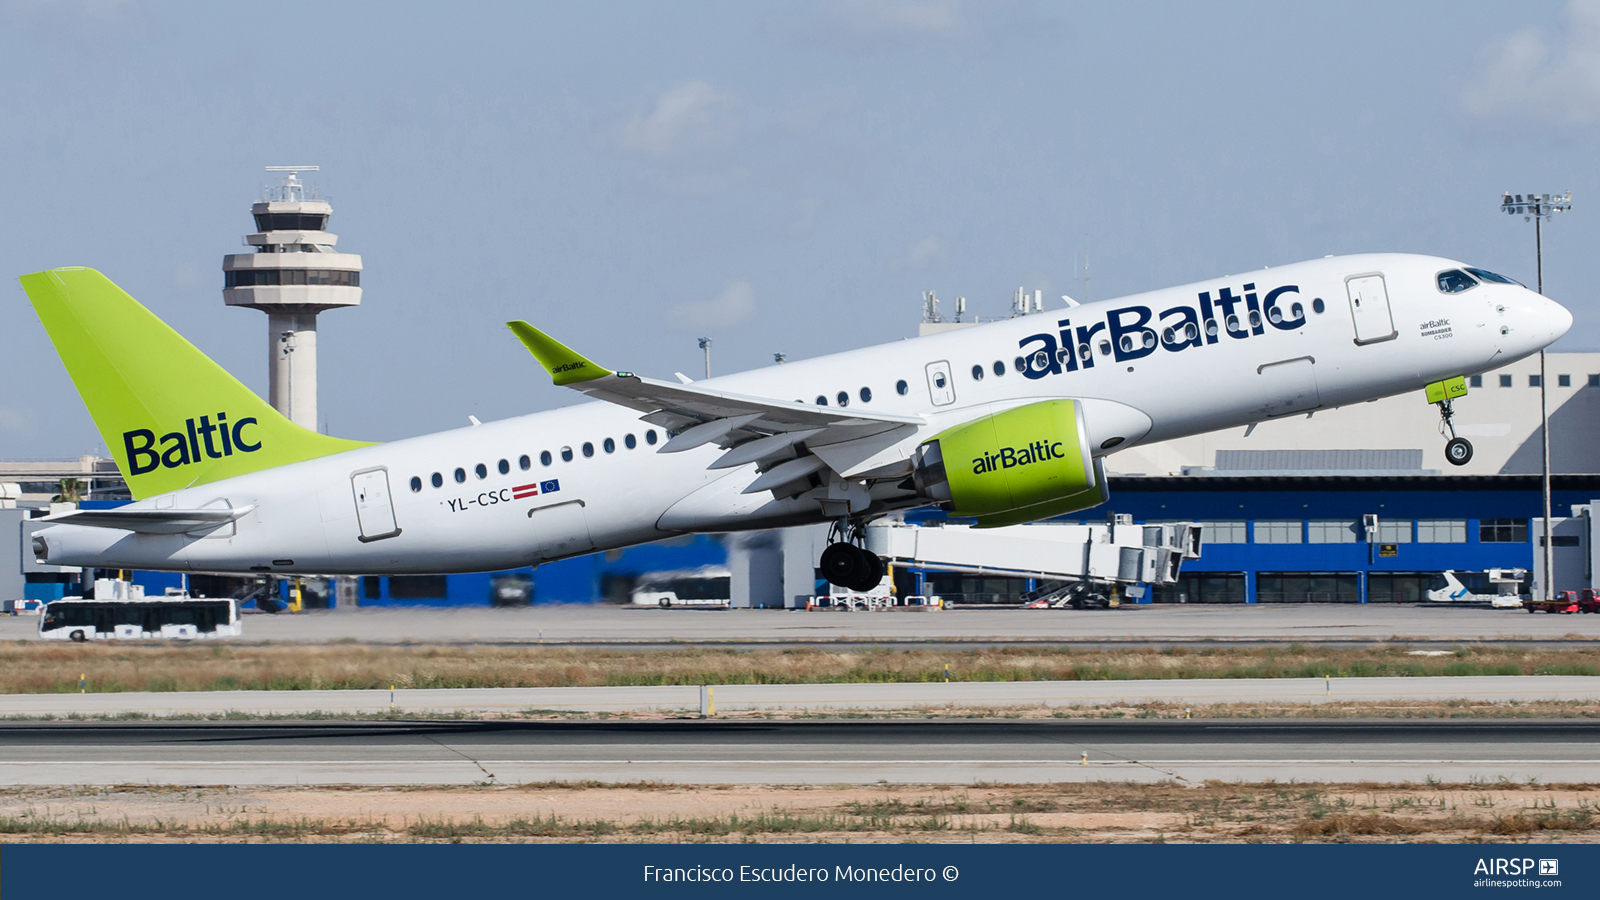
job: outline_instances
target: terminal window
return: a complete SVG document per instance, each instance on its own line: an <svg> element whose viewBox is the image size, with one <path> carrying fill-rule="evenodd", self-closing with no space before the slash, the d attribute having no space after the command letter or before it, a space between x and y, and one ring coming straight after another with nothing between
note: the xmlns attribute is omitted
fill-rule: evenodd
<svg viewBox="0 0 1600 900"><path fill-rule="evenodd" d="M1513 376L1504 374L1499 376L1499 386L1505 388L1513 387Z"/></svg>
<svg viewBox="0 0 1600 900"><path fill-rule="evenodd" d="M1600 387L1600 374L1590 374L1588 376L1587 385L1590 387Z"/></svg>
<svg viewBox="0 0 1600 900"><path fill-rule="evenodd" d="M1202 528L1202 544L1240 544L1247 543L1247 529L1245 520L1211 520L1199 522Z"/></svg>
<svg viewBox="0 0 1600 900"><path fill-rule="evenodd" d="M1183 573L1175 585L1154 585L1152 600L1157 603L1244 603L1246 598L1244 573Z"/></svg>
<svg viewBox="0 0 1600 900"><path fill-rule="evenodd" d="M1528 387L1541 387L1541 375L1528 375Z"/></svg>
<svg viewBox="0 0 1600 900"><path fill-rule="evenodd" d="M1272 573L1262 572L1257 575L1256 602L1327 603L1358 603L1360 599L1357 574L1353 573Z"/></svg>
<svg viewBox="0 0 1600 900"><path fill-rule="evenodd" d="M1412 543L1412 520L1379 520L1376 543Z"/></svg>
<svg viewBox="0 0 1600 900"><path fill-rule="evenodd" d="M1417 522L1417 542L1422 543L1466 543L1467 520L1449 519L1424 519Z"/></svg>
<svg viewBox="0 0 1600 900"><path fill-rule="evenodd" d="M1558 387L1571 387L1571 376L1567 374L1558 375Z"/></svg>
<svg viewBox="0 0 1600 900"><path fill-rule="evenodd" d="M1351 520L1311 520L1307 525L1308 543L1317 544L1340 543L1357 543L1357 523Z"/></svg>
<svg viewBox="0 0 1600 900"><path fill-rule="evenodd" d="M1470 387L1477 388L1481 388L1483 385L1483 375L1474 375L1470 377Z"/></svg>
<svg viewBox="0 0 1600 900"><path fill-rule="evenodd" d="M1368 602L1416 603L1422 600L1431 582L1436 576L1426 573L1389 573L1369 572L1367 595Z"/></svg>
<svg viewBox="0 0 1600 900"><path fill-rule="evenodd" d="M1528 533L1528 520L1507 518L1480 519L1480 543L1525 543L1529 540Z"/></svg>
<svg viewBox="0 0 1600 900"><path fill-rule="evenodd" d="M1299 520L1257 520L1254 524L1254 542L1260 544L1296 544L1303 543L1303 523Z"/></svg>

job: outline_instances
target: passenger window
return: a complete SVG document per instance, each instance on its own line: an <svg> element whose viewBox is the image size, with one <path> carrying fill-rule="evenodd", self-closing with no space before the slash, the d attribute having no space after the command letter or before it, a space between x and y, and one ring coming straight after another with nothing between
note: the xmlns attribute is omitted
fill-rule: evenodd
<svg viewBox="0 0 1600 900"><path fill-rule="evenodd" d="M560 454L564 462L571 462L573 459L573 449L569 446L565 446L561 448Z"/></svg>
<svg viewBox="0 0 1600 900"><path fill-rule="evenodd" d="M466 480L466 471L462 468L459 467L454 470L454 478L457 483L464 483Z"/></svg>
<svg viewBox="0 0 1600 900"><path fill-rule="evenodd" d="M431 475L431 483L434 488L442 488L443 480L441 473L436 472Z"/></svg>
<svg viewBox="0 0 1600 900"><path fill-rule="evenodd" d="M647 431L645 434L646 444L653 445L657 443L657 437L656 433L653 429Z"/></svg>
<svg viewBox="0 0 1600 900"><path fill-rule="evenodd" d="M1437 277L1437 286L1441 292L1449 294L1463 292L1477 286L1477 282L1462 271L1453 269L1439 273Z"/></svg>
<svg viewBox="0 0 1600 900"><path fill-rule="evenodd" d="M849 405L849 394L843 390L837 393L836 398L838 406L845 407Z"/></svg>
<svg viewBox="0 0 1600 900"><path fill-rule="evenodd" d="M903 380L897 380L896 387L897 394L904 396L908 394L909 388L907 381Z"/></svg>
<svg viewBox="0 0 1600 900"><path fill-rule="evenodd" d="M609 454L614 452L615 448L615 443L613 439L608 437L603 442L603 448L605 452Z"/></svg>
<svg viewBox="0 0 1600 900"><path fill-rule="evenodd" d="M1099 342L1099 350L1102 355L1111 355L1112 351L1112 345L1109 339L1101 339ZM1214 331L1215 327L1215 323L1213 322L1210 327Z"/></svg>
<svg viewBox="0 0 1600 900"><path fill-rule="evenodd" d="M1047 369L1050 365L1050 356L1046 351L1042 350L1036 352L1034 359L1035 368L1042 371Z"/></svg>
<svg viewBox="0 0 1600 900"><path fill-rule="evenodd" d="M818 395L815 401L816 405L821 406L827 406L828 402L826 397L822 395Z"/></svg>
<svg viewBox="0 0 1600 900"><path fill-rule="evenodd" d="M410 480L410 488L412 492L420 492L422 488L422 481L420 477L413 476Z"/></svg>
<svg viewBox="0 0 1600 900"><path fill-rule="evenodd" d="M525 471L531 469L531 458L527 455L523 455L519 457L519 465L520 469Z"/></svg>
<svg viewBox="0 0 1600 900"><path fill-rule="evenodd" d="M984 377L984 368L980 365L974 365L971 370L972 377L974 381L981 381Z"/></svg>
<svg viewBox="0 0 1600 900"><path fill-rule="evenodd" d="M1002 361L996 360L992 366L994 373L997 377L1005 375L1006 370L1005 366Z"/></svg>
<svg viewBox="0 0 1600 900"><path fill-rule="evenodd" d="M547 451L541 451L540 458L541 465L547 467L551 465L553 461L551 453Z"/></svg>
<svg viewBox="0 0 1600 900"><path fill-rule="evenodd" d="M625 446L629 449L635 449L637 445L637 441L635 437L631 432L625 436L624 441Z"/></svg>
<svg viewBox="0 0 1600 900"><path fill-rule="evenodd" d="M590 442L585 442L582 446L582 450L585 457L588 458L593 457L594 453L594 445Z"/></svg>
<svg viewBox="0 0 1600 900"><path fill-rule="evenodd" d="M870 388L866 387L862 387L859 391L859 396L862 402L865 403L870 402L872 398L872 393Z"/></svg>
<svg viewBox="0 0 1600 900"><path fill-rule="evenodd" d="M509 461L505 459L501 459L498 463L497 467L500 474L505 475L509 473L510 469L510 465Z"/></svg>
<svg viewBox="0 0 1600 900"><path fill-rule="evenodd" d="M1019 356L1014 358L1013 365L1017 372L1024 372L1026 369L1026 363L1023 357Z"/></svg>
<svg viewBox="0 0 1600 900"><path fill-rule="evenodd" d="M1325 310L1325 304L1322 298L1319 297L1314 299L1312 305L1314 313L1321 315ZM1215 332L1208 329L1208 333L1213 333Z"/></svg>
<svg viewBox="0 0 1600 900"><path fill-rule="evenodd" d="M480 463L475 466L475 473L479 479L483 479L487 477L488 472L487 468L484 464Z"/></svg>

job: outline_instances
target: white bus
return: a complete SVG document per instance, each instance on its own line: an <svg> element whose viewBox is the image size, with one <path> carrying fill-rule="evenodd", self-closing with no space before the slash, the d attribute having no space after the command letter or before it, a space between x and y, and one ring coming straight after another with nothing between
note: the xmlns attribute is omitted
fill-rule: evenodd
<svg viewBox="0 0 1600 900"><path fill-rule="evenodd" d="M198 598L173 596L158 598L101 599L65 598L46 603L39 617L38 634L41 639L79 642L116 639L204 639L240 635L242 631L236 602L231 599Z"/></svg>
<svg viewBox="0 0 1600 900"><path fill-rule="evenodd" d="M641 575L631 595L633 605L668 607L696 607L727 608L731 602L731 570L724 566L705 566L695 569L648 572Z"/></svg>

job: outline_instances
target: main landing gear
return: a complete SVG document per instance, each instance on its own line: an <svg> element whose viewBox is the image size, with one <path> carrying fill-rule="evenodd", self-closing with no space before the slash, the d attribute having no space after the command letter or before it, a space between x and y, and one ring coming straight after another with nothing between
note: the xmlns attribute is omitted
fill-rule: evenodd
<svg viewBox="0 0 1600 900"><path fill-rule="evenodd" d="M1467 439L1457 436L1453 426L1453 417L1452 400L1446 399L1439 402L1441 420L1440 433L1448 432L1450 436L1445 449L1445 457L1450 464L1456 466L1466 465L1473 457L1473 447Z"/></svg>
<svg viewBox="0 0 1600 900"><path fill-rule="evenodd" d="M862 547L863 539L859 528L845 524L836 524L829 537L834 541L822 552L820 563L822 574L831 583L859 592L869 591L880 584L886 572L882 559Z"/></svg>

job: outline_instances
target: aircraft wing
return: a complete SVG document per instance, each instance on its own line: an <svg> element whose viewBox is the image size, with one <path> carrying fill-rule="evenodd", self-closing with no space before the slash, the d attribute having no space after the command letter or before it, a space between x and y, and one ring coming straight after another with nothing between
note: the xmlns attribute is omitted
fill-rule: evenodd
<svg viewBox="0 0 1600 900"><path fill-rule="evenodd" d="M225 525L254 510L253 506L231 508L183 509L130 509L80 510L47 517L36 521L41 523L78 525L119 529L142 533L173 534L187 533Z"/></svg>
<svg viewBox="0 0 1600 900"><path fill-rule="evenodd" d="M712 442L729 450L709 468L728 468L755 462L766 473L812 453L822 462L800 472L801 466L792 466L786 471L800 473L788 479L759 481L751 488L763 491L805 478L827 465L845 477L875 458L876 453L916 433L925 422L922 417L858 411L812 405L797 401L751 396L647 378L628 372L609 370L586 359L524 321L507 324L551 375L556 384L573 388L589 396L640 411L643 420L663 427L674 436L658 452L680 452Z"/></svg>

